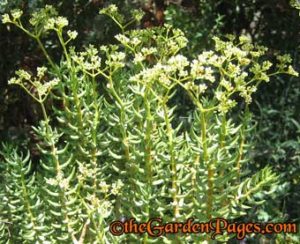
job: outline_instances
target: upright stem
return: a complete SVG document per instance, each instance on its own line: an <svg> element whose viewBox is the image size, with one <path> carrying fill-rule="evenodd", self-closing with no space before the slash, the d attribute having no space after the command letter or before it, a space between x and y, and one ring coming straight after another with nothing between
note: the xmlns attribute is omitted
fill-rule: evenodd
<svg viewBox="0 0 300 244"><path fill-rule="evenodd" d="M150 107L149 99L148 98L149 90L150 89L146 88L144 99L145 108L146 112L146 124L145 143L145 157L146 175L148 184L152 185L151 184L152 180L152 165L151 146L151 140L152 122L153 118L152 117Z"/></svg>
<svg viewBox="0 0 300 244"><path fill-rule="evenodd" d="M110 90L117 103L119 104L120 110L120 130L122 138L124 152L125 158L125 164L121 164L120 166L122 167L125 165L125 169L127 169L127 173L130 175L129 180L130 181L133 188L134 190L136 186L136 185L135 181L133 179L135 178L133 177L134 171L127 165L131 165L130 147L129 145L128 134L127 129L125 124L126 122L126 114L125 107L124 103L121 98L116 91L114 87L113 81L111 75L108 76L103 73L101 73L108 81L110 86ZM118 196L116 199L115 210L116 208L116 218L120 218L120 213L119 211L121 207L120 197Z"/></svg>
<svg viewBox="0 0 300 244"><path fill-rule="evenodd" d="M203 162L204 168L206 165L207 173L207 200L206 204L207 204L206 208L207 208L206 216L208 220L211 219L211 215L213 198L213 180L212 180L214 172L212 166L209 161L208 147L207 144L207 127L206 122L207 124L206 117L206 112L202 111L200 111L201 135L203 151Z"/></svg>
<svg viewBox="0 0 300 244"><path fill-rule="evenodd" d="M245 142L245 128L247 125L247 123L249 115L249 107L247 103L244 114L243 123L240 132L240 143L238 151L238 156L236 162L237 174L238 172L237 179L237 183L241 182L240 181L240 178L241 162L243 155L244 146Z"/></svg>
<svg viewBox="0 0 300 244"><path fill-rule="evenodd" d="M149 87L146 87L144 98L144 102L146 113L146 128L144 142L145 140L145 158L144 156L145 166L146 178L147 182L148 194L151 195L152 183L152 157L151 152L152 148L151 143L152 143L151 139L152 125L152 121L153 119L151 113L151 109L149 101ZM146 212L148 216L144 216L148 218L149 218L150 212L150 199L148 199L148 203L146 207ZM144 235L143 243L148 243L148 235Z"/></svg>
<svg viewBox="0 0 300 244"><path fill-rule="evenodd" d="M174 141L173 136L173 132L168 114L168 109L166 104L167 100L165 98L163 102L163 106L165 121L167 130L168 142L169 146L170 162L172 174L172 195L174 206L173 213L175 220L180 213L178 201L177 197L178 193L177 178L177 174L175 158Z"/></svg>
<svg viewBox="0 0 300 244"><path fill-rule="evenodd" d="M36 242L37 243L41 243L38 240L38 235L36 226L36 219L33 214L31 210L32 208L29 201L30 198L25 181L25 176L23 171L21 170L20 169L21 173L21 177L22 191L24 201L25 201L27 213L28 213L32 226L31 228L34 230L34 238Z"/></svg>
<svg viewBox="0 0 300 244"><path fill-rule="evenodd" d="M63 49L64 54L67 61L69 67L71 67L71 60L69 56L66 48L66 44L63 38L61 30L57 30L57 34L60 42Z"/></svg>
<svg viewBox="0 0 300 244"><path fill-rule="evenodd" d="M56 67L54 63L46 50L39 37L35 37L36 40L38 44L41 49L47 60L50 64L52 67L52 68L56 69Z"/></svg>
<svg viewBox="0 0 300 244"><path fill-rule="evenodd" d="M226 114L223 114L222 116L221 129L220 127L219 138L219 146L218 150L222 150L224 148L224 144L226 135ZM221 178L224 174L224 168L222 168L220 174Z"/></svg>
<svg viewBox="0 0 300 244"><path fill-rule="evenodd" d="M97 184L97 158L96 154L97 150L97 131L99 120L99 107L97 92L97 86L95 81L95 77L93 77L92 80L92 93L93 97L94 113L95 113L93 122L92 135L92 159L91 157L92 164L94 168L93 184L93 188L94 194L96 194Z"/></svg>
<svg viewBox="0 0 300 244"><path fill-rule="evenodd" d="M44 104L41 102L40 104L41 106L45 122L46 122L46 130L47 136L50 142L51 151L51 155L54 161L56 170L56 174L57 176L61 174L61 169L57 153L57 148L55 147L55 143L53 140L51 133L52 133L49 125L49 121ZM59 193L59 197L61 202L62 208L62 213L64 218L63 223L65 223L67 226L68 233L71 238L73 241L73 243L77 243L75 236L74 230L72 229L68 215L68 210L66 204L66 196L64 191L59 187L58 186ZM38 98L41 100L41 97Z"/></svg>

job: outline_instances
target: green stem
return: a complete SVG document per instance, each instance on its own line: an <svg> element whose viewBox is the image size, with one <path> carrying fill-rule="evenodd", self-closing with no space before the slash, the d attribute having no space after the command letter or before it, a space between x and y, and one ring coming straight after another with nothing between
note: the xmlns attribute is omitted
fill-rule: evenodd
<svg viewBox="0 0 300 244"><path fill-rule="evenodd" d="M146 112L146 124L145 143L145 163L146 167L147 181L150 186L152 182L152 166L151 147L151 139L152 123L153 119L151 113L149 100L148 96L149 90L150 89L146 88L144 99L145 108Z"/></svg>
<svg viewBox="0 0 300 244"><path fill-rule="evenodd" d="M146 85L145 93L144 98L143 96L146 115L146 128L144 142L145 140L145 154L144 158L145 164L145 169L147 184L147 189L149 190L148 194L151 195L152 183L152 157L151 153L152 147L151 142L152 144L151 136L152 128L153 118L151 114L151 109L149 101L149 93L150 89ZM144 216L147 218L151 217L150 216L150 199L148 199L148 203L146 207L146 212L148 216ZM148 235L144 235L143 243L148 243Z"/></svg>
<svg viewBox="0 0 300 244"><path fill-rule="evenodd" d="M217 150L222 150L224 148L224 144L226 135L226 114L223 114L222 117L222 122L219 134L219 149ZM223 177L224 173L224 168L222 168L220 174L221 177Z"/></svg>
<svg viewBox="0 0 300 244"><path fill-rule="evenodd" d="M47 138L50 142L51 151L51 155L54 161L56 170L56 176L61 175L61 169L57 153L57 149L55 146L55 142L53 141L51 128L49 124L49 120L46 111L45 107L43 103L40 103L46 125L46 130ZM64 219L63 221L67 226L68 233L74 243L77 243L77 239L76 241L74 230L71 227L68 215L68 210L66 204L66 197L65 192L60 188L62 187L58 187L59 195L60 200L62 208L62 212ZM39 95L39 99L41 100L41 98Z"/></svg>
<svg viewBox="0 0 300 244"><path fill-rule="evenodd" d="M213 200L213 180L212 180L214 173L212 166L209 161L208 147L207 144L207 128L206 122L207 124L206 118L206 114L204 111L200 111L201 135L202 144L203 150L203 166L206 167L207 171L207 203L206 201L207 207L206 216L208 220L211 219L212 206Z"/></svg>
<svg viewBox="0 0 300 244"><path fill-rule="evenodd" d="M169 146L170 162L172 174L172 192L173 190L172 196L174 204L173 214L176 221L177 216L179 216L180 212L179 208L178 199L177 194L178 196L177 178L177 174L175 156L174 143L173 132L170 120L168 114L168 109L166 104L167 100L166 97L163 102L163 106L165 121L167 130L168 142Z"/></svg>
<svg viewBox="0 0 300 244"><path fill-rule="evenodd" d="M66 48L66 44L63 38L61 30L56 30L57 34L58 37L60 42L63 49L64 54L67 61L69 67L71 67L71 61Z"/></svg>
<svg viewBox="0 0 300 244"><path fill-rule="evenodd" d="M92 79L92 92L93 98L94 112L95 114L93 122L92 135L92 148L93 146L92 153L92 164L94 168L94 175L93 184L94 194L96 193L97 185L97 158L96 154L97 150L97 132L99 121L99 107L97 91L97 87L94 76Z"/></svg>
<svg viewBox="0 0 300 244"><path fill-rule="evenodd" d="M249 107L247 103L245 110L245 113L242 126L240 132L240 143L238 151L238 156L236 161L237 175L237 183L240 183L240 176L241 166L241 162L243 155L244 146L245 142L245 128L246 128L249 115Z"/></svg>
<svg viewBox="0 0 300 244"><path fill-rule="evenodd" d="M32 223L32 229L33 229L35 234L34 236L36 243L39 243L38 238L38 233L36 231L36 223L35 219L31 210L31 207L29 201L29 195L27 189L27 187L25 183L25 178L24 173L21 169L21 181L23 197L26 207L26 209L29 215L31 223Z"/></svg>
<svg viewBox="0 0 300 244"><path fill-rule="evenodd" d="M136 184L134 180L134 171L127 165L131 165L130 147L125 122L126 124L126 112L124 103L120 97L115 90L111 74L108 76L103 72L100 73L108 80L110 87L110 91L116 100L120 107L120 130L122 138L123 145L125 158L126 162L125 161L125 168L127 169L127 173L130 175L129 179L134 190L136 188ZM115 210L116 208L116 218L120 218L120 214L119 210L121 206L120 198L119 195L116 199ZM121 165L123 168L124 164Z"/></svg>
<svg viewBox="0 0 300 244"><path fill-rule="evenodd" d="M46 50L39 37L35 37L35 39L37 42L40 48L45 56L47 60L50 64L52 67L53 68L56 70L56 67L54 63Z"/></svg>

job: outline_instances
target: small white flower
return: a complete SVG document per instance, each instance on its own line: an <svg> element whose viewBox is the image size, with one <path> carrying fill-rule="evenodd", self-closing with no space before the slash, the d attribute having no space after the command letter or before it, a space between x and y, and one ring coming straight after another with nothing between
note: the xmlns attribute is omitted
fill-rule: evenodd
<svg viewBox="0 0 300 244"><path fill-rule="evenodd" d="M300 74L296 71L294 69L291 65L289 65L287 73L291 75L299 77L297 76Z"/></svg>
<svg viewBox="0 0 300 244"><path fill-rule="evenodd" d="M223 98L225 97L223 92L219 91L218 91L214 93L216 94L215 95L217 99L218 100L220 101L225 99Z"/></svg>
<svg viewBox="0 0 300 244"><path fill-rule="evenodd" d="M62 28L68 25L69 23L67 19L67 18L60 16L56 18L56 26L57 24L58 28Z"/></svg>
<svg viewBox="0 0 300 244"><path fill-rule="evenodd" d="M13 10L11 13L14 20L18 19L22 16L23 12L22 10L16 9L18 10Z"/></svg>
<svg viewBox="0 0 300 244"><path fill-rule="evenodd" d="M55 28L55 22L56 22L54 18L49 18L47 22L44 27L46 30L50 30Z"/></svg>
<svg viewBox="0 0 300 244"><path fill-rule="evenodd" d="M177 206L178 204L177 200L176 200L172 202L171 203L172 206Z"/></svg>
<svg viewBox="0 0 300 244"><path fill-rule="evenodd" d="M71 40L72 39L76 39L77 35L78 35L77 31L74 31L68 30L67 33Z"/></svg>
<svg viewBox="0 0 300 244"><path fill-rule="evenodd" d="M117 34L115 37L116 39L122 43L122 44L127 45L129 44L130 40L129 38L122 34Z"/></svg>
<svg viewBox="0 0 300 244"><path fill-rule="evenodd" d="M147 48L143 47L141 50L142 54L145 56L151 55L152 54L158 51L157 50L157 49L153 47Z"/></svg>
<svg viewBox="0 0 300 244"><path fill-rule="evenodd" d="M204 91L208 88L207 87L205 84L201 84L197 87L199 88L199 92L200 94L206 92Z"/></svg>
<svg viewBox="0 0 300 244"><path fill-rule="evenodd" d="M26 71L22 69L21 69L17 71L16 70L16 75L18 75L21 81L22 80L24 79L25 80L31 80L31 75Z"/></svg>
<svg viewBox="0 0 300 244"><path fill-rule="evenodd" d="M104 181L100 182L99 184L101 191L101 192L106 193L108 192L110 186Z"/></svg>
<svg viewBox="0 0 300 244"><path fill-rule="evenodd" d="M46 179L46 183L50 185L55 186L58 184L57 180L53 178L49 178L51 179Z"/></svg>
<svg viewBox="0 0 300 244"><path fill-rule="evenodd" d="M220 85L221 85L228 91L232 91L233 90L233 86L231 84L228 80L222 79L220 83Z"/></svg>
<svg viewBox="0 0 300 244"><path fill-rule="evenodd" d="M118 7L114 4L112 4L107 7L100 10L101 15L102 14L106 14L110 15L114 14L118 12Z"/></svg>
<svg viewBox="0 0 300 244"><path fill-rule="evenodd" d="M139 21L143 18L144 14L143 11L139 10L133 10L132 12L132 16L138 21Z"/></svg>
<svg viewBox="0 0 300 244"><path fill-rule="evenodd" d="M14 76L13 78L9 79L8 84L10 85L15 84L19 84L20 83L20 79L16 79Z"/></svg>
<svg viewBox="0 0 300 244"><path fill-rule="evenodd" d="M44 67L38 67L37 70L37 74L38 78L40 78L44 77L45 74L47 70L47 68L43 66Z"/></svg>
<svg viewBox="0 0 300 244"><path fill-rule="evenodd" d="M242 43L250 43L251 41L251 36L250 36L243 35L239 37L239 41Z"/></svg>
<svg viewBox="0 0 300 244"><path fill-rule="evenodd" d="M115 195L117 195L120 191L121 189L124 185L122 181L120 180L118 180L117 183L113 183L112 186L111 193Z"/></svg>
<svg viewBox="0 0 300 244"><path fill-rule="evenodd" d="M184 68L185 67L189 65L189 63L187 59L187 58L182 55L177 55L172 57L168 60L168 64L171 66L175 66L173 67L177 69L178 70L183 70Z"/></svg>
<svg viewBox="0 0 300 244"><path fill-rule="evenodd" d="M105 201L102 202L98 208L98 212L103 218L107 218L110 214L112 209L112 205L111 202L105 200Z"/></svg>
<svg viewBox="0 0 300 244"><path fill-rule="evenodd" d="M65 190L69 188L69 180L65 178L66 179L62 179L59 183L60 188Z"/></svg>
<svg viewBox="0 0 300 244"><path fill-rule="evenodd" d="M45 84L49 85L48 86L48 88L52 89L53 87L57 85L60 81L58 78L54 78Z"/></svg>
<svg viewBox="0 0 300 244"><path fill-rule="evenodd" d="M136 37L135 37L130 40L130 41L132 45L136 46L140 44L141 42L141 40Z"/></svg>
<svg viewBox="0 0 300 244"><path fill-rule="evenodd" d="M64 175L62 171L59 171L56 177L57 181L61 181L64 177Z"/></svg>
<svg viewBox="0 0 300 244"><path fill-rule="evenodd" d="M142 53L139 53L135 54L135 56L133 62L134 63L136 64L141 62L145 60L144 54L143 56Z"/></svg>
<svg viewBox="0 0 300 244"><path fill-rule="evenodd" d="M3 14L2 17L2 22L3 24L7 23L11 23L11 20L9 15L7 14Z"/></svg>

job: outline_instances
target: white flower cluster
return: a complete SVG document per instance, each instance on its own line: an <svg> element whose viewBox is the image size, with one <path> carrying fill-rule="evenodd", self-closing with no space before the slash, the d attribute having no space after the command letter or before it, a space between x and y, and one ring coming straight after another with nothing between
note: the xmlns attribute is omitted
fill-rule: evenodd
<svg viewBox="0 0 300 244"><path fill-rule="evenodd" d="M38 67L37 70L37 77L40 79L44 77L46 72L47 72L47 68L43 66L44 67Z"/></svg>
<svg viewBox="0 0 300 244"><path fill-rule="evenodd" d="M130 38L129 38L126 36L122 34L118 34L114 37L119 41L124 45L125 45L125 46L130 44Z"/></svg>
<svg viewBox="0 0 300 244"><path fill-rule="evenodd" d="M119 194L121 189L122 189L124 185L122 181L120 180L116 181L118 182L112 184L112 187L111 192L113 195L117 195Z"/></svg>
<svg viewBox="0 0 300 244"><path fill-rule="evenodd" d="M52 178L46 179L46 183L52 186L59 186L60 188L65 190L69 188L69 181L66 177L65 179L64 176L62 172L60 172L57 176L56 178Z"/></svg>
<svg viewBox="0 0 300 244"><path fill-rule="evenodd" d="M11 18L9 14L3 14L2 17L2 22L3 24L16 22L21 17L23 13L23 11L19 9L16 9L11 11Z"/></svg>
<svg viewBox="0 0 300 244"><path fill-rule="evenodd" d="M78 34L78 32L77 31L73 31L69 30L68 29L67 34L69 37L69 38L73 40L74 38L75 40Z"/></svg>
<svg viewBox="0 0 300 244"><path fill-rule="evenodd" d="M192 91L196 94L199 95L205 93L205 92L207 89L207 85L205 84L200 84L198 85L193 82L189 81L190 82L186 82L185 85L185 89Z"/></svg>
<svg viewBox="0 0 300 244"><path fill-rule="evenodd" d="M94 172L93 169L90 169L86 167L84 163L81 163L77 161L77 162L79 165L78 170L79 168L79 173L77 177L80 182L83 182L89 178L92 178L94 176Z"/></svg>
<svg viewBox="0 0 300 244"><path fill-rule="evenodd" d="M279 55L278 54L277 59L279 62L277 65L277 69L278 68L280 72L284 72L291 75L296 76L298 76L299 75L297 71L295 71L293 67L291 65L292 59L290 55L288 54L284 54L286 55Z"/></svg>
<svg viewBox="0 0 300 244"><path fill-rule="evenodd" d="M244 98L246 103L248 104L252 102L252 96L251 98L252 93L253 93L257 91L257 87L255 86L251 86L247 87L243 87L243 89L241 89L240 96Z"/></svg>
<svg viewBox="0 0 300 244"><path fill-rule="evenodd" d="M187 38L185 36L184 32L182 30L174 28L173 30L172 28L173 32L173 36L171 41L167 43L170 48L172 42L174 45L173 41L173 39L175 43L174 47L171 47L171 51L174 48L178 48L179 50L185 47L186 47L186 46L188 42Z"/></svg>
<svg viewBox="0 0 300 244"><path fill-rule="evenodd" d="M26 81L30 81L31 79L31 75L26 71L22 69L21 69L17 71L16 72L16 76L17 74L18 78L14 77L9 80L8 83L9 85L16 84L22 84L24 80Z"/></svg>
<svg viewBox="0 0 300 244"><path fill-rule="evenodd" d="M237 103L236 101L229 98L226 92L218 91L216 93L215 91L215 96L220 103L219 102L218 110L219 112L224 113L228 112L231 108L235 107Z"/></svg>
<svg viewBox="0 0 300 244"><path fill-rule="evenodd" d="M105 181L101 181L99 184L101 192L106 193L110 192L109 191L110 185L108 185Z"/></svg>
<svg viewBox="0 0 300 244"><path fill-rule="evenodd" d="M107 192L108 194L110 190L110 193L114 195L118 195L119 194L121 189L122 189L124 185L122 181L120 180L118 180L118 181L112 184L111 186L106 183L105 181L101 181L99 184L100 190L101 192L106 194Z"/></svg>
<svg viewBox="0 0 300 244"><path fill-rule="evenodd" d="M21 69L17 71L16 72L17 77L15 77L11 78L8 82L8 84L12 85L13 84L20 85L24 87L28 86L29 85L33 86L35 90L38 94L37 100L38 100L49 93L52 88L56 86L59 82L59 78L55 78L47 82L43 83L41 81L43 77L44 77L47 70L47 68L45 67L38 67L37 70L37 75L36 77L32 77L28 72L22 69Z"/></svg>
<svg viewBox="0 0 300 244"><path fill-rule="evenodd" d="M142 17L143 19L144 14L145 13L141 10L134 9L131 13L135 20L137 21L141 21Z"/></svg>
<svg viewBox="0 0 300 244"><path fill-rule="evenodd" d="M215 76L212 74L214 73L211 67L203 65L202 61L198 60L193 60L191 66L191 70L190 72L193 79L200 79L207 80L213 82L215 81Z"/></svg>
<svg viewBox="0 0 300 244"><path fill-rule="evenodd" d="M60 16L56 17L49 18L47 22L44 27L47 30L59 30L66 26L68 26L69 22L68 22L67 18Z"/></svg>
<svg viewBox="0 0 300 244"><path fill-rule="evenodd" d="M115 70L119 68L121 68L125 66L125 62L124 61L126 57L125 53L123 52L113 52L108 56L108 60L104 61L106 62L104 63Z"/></svg>
<svg viewBox="0 0 300 244"><path fill-rule="evenodd" d="M115 4L112 4L108 6L109 7L104 8L99 11L100 14L104 14L109 16L116 22L120 25L122 24L124 20L124 16L119 13L118 8Z"/></svg>
<svg viewBox="0 0 300 244"><path fill-rule="evenodd" d="M125 46L128 46L134 48L140 44L141 42L141 40L137 37L136 36L132 37L128 37L125 35L121 34L117 34L115 37L117 40Z"/></svg>
<svg viewBox="0 0 300 244"><path fill-rule="evenodd" d="M166 82L167 84L165 85L169 85L170 81L167 78L165 73L166 71L166 66L162 65L161 63L157 63L156 65L151 68L144 69L139 73L131 77L130 80L134 82L141 83L151 83L155 81Z"/></svg>
<svg viewBox="0 0 300 244"><path fill-rule="evenodd" d="M106 200L103 200L98 209L98 214L104 218L110 217L109 216L111 213L113 207L112 203Z"/></svg>
<svg viewBox="0 0 300 244"><path fill-rule="evenodd" d="M97 214L103 218L107 218L110 214L112 210L112 203L107 200L100 200L94 193L93 195L89 195L85 198L90 202L90 205L91 209L95 211Z"/></svg>
<svg viewBox="0 0 300 244"><path fill-rule="evenodd" d="M42 97L50 92L51 89L59 83L59 79L57 78L55 78L43 84L39 81L37 80L33 81L33 83L40 97Z"/></svg>
<svg viewBox="0 0 300 244"><path fill-rule="evenodd" d="M133 63L137 64L145 60L146 60L147 56L153 54L157 52L157 49L153 47L147 48L143 47L145 48L142 48L140 52L136 53L135 54L134 58Z"/></svg>
<svg viewBox="0 0 300 244"><path fill-rule="evenodd" d="M180 77L184 77L188 75L188 71L185 68L189 66L189 62L187 58L182 55L175 55L177 56L172 56L167 62L169 72L174 72L178 71L179 78Z"/></svg>
<svg viewBox="0 0 300 244"><path fill-rule="evenodd" d="M113 15L117 13L118 13L118 7L114 4L110 4L108 7L104 8L101 10L100 11L101 14Z"/></svg>
<svg viewBox="0 0 300 244"><path fill-rule="evenodd" d="M254 74L254 78L257 80L262 80L268 82L269 82L270 79L268 75L267 76L267 71L271 68L272 64L272 63L268 61L265 61L261 64L255 63L250 69L250 71Z"/></svg>
<svg viewBox="0 0 300 244"><path fill-rule="evenodd" d="M84 52L74 53L73 52L72 59L73 61L81 66L83 69L88 71L95 70L99 69L101 67L101 63L102 59L100 58L98 54L99 52L93 45L89 45Z"/></svg>

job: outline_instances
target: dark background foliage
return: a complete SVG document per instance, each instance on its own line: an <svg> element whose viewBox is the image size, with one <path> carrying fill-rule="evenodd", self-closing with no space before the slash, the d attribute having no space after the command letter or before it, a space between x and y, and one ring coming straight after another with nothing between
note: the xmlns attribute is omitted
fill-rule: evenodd
<svg viewBox="0 0 300 244"><path fill-rule="evenodd" d="M121 12L126 15L133 9L143 9L144 17L139 25L131 28L147 28L168 23L183 30L190 42L184 53L191 57L212 45L212 36L229 34L249 34L256 43L263 44L269 48L269 55L277 53L289 53L293 58L295 66L298 72L300 68L299 50L300 44L300 22L299 11L291 6L288 0L237 0L233 1L225 0L216 1L198 0L160 0L148 1L138 0L132 1L100 0L52 1L42 0L28 1L16 0L10 1L0 0L0 15L14 8L22 8L25 18L37 9L48 4L54 5L60 14L68 17L71 26L78 31L79 36L74 45L79 49L89 43L97 45L111 43L118 30L111 20L98 14L99 9L111 3L117 4ZM251 109L254 113L254 119L256 123L255 133L251 138L254 144L252 151L253 161L252 169L255 170L269 164L282 175L282 187L277 191L278 198L267 200L268 204L258 209L251 210L252 221L278 221L287 220L299 222L300 218L300 114L300 83L298 78L291 78L282 76L273 79L269 84L262 85L256 95ZM18 30L5 25L0 25L0 140L25 140L32 146L35 142L30 126L36 124L40 116L39 111L21 89L7 86L7 81L13 74L14 70L18 67L30 70L44 62L40 51L35 43ZM174 100L179 106L183 117L187 115L189 105L183 95L179 94ZM47 49L57 60L61 58L55 49L57 42L55 38L50 36L47 40Z"/></svg>

